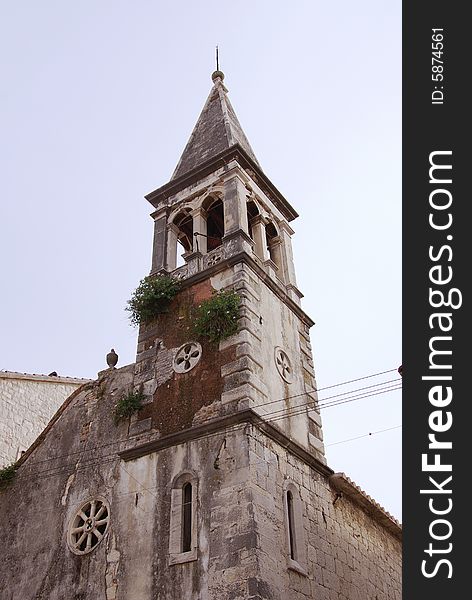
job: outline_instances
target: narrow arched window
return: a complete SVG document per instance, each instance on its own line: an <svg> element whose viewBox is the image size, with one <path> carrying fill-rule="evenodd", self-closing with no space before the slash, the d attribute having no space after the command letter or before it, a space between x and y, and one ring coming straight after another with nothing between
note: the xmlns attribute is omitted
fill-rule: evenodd
<svg viewBox="0 0 472 600"><path fill-rule="evenodd" d="M198 554L198 515L197 511L198 501L198 480L193 473L187 471L178 475L172 483L169 531L169 564L177 564L197 560Z"/></svg>
<svg viewBox="0 0 472 600"><path fill-rule="evenodd" d="M192 487L191 483L187 482L182 489L182 552L187 552L191 550L192 546Z"/></svg>
<svg viewBox="0 0 472 600"><path fill-rule="evenodd" d="M288 534L289 540L289 555L292 560L296 560L296 540L294 512L294 505L293 494L289 489L286 493L287 507Z"/></svg>
<svg viewBox="0 0 472 600"><path fill-rule="evenodd" d="M307 574L307 561L303 517L303 507L299 491L296 485L291 482L287 482L284 493L283 499L285 514L287 553L288 567L289 568L305 575Z"/></svg>

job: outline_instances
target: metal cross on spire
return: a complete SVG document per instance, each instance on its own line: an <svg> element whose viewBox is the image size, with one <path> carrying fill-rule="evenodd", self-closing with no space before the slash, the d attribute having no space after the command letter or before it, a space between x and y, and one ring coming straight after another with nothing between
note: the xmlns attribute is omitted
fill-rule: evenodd
<svg viewBox="0 0 472 600"><path fill-rule="evenodd" d="M219 49L217 44L216 47L216 71L219 71Z"/></svg>

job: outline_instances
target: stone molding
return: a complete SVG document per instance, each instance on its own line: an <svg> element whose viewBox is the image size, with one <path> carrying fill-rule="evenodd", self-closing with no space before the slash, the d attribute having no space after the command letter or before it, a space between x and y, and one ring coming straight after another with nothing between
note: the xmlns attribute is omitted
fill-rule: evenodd
<svg viewBox="0 0 472 600"><path fill-rule="evenodd" d="M26 380L50 383L64 383L80 385L93 381L85 378L79 378L60 376L52 376L40 374L33 374L5 371L0 371L0 379Z"/></svg>

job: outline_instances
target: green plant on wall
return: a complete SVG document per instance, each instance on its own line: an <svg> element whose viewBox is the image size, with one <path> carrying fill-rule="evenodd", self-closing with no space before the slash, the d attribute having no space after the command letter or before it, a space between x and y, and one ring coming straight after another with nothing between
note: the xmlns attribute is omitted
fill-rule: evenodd
<svg viewBox="0 0 472 600"><path fill-rule="evenodd" d="M0 490L1 490L8 486L13 480L16 474L17 468L18 468L16 463L14 463L1 469L0 470Z"/></svg>
<svg viewBox="0 0 472 600"><path fill-rule="evenodd" d="M212 343L217 343L235 334L238 330L238 322L241 299L237 293L231 290L225 291L215 292L212 297L202 302L197 309L194 327L195 333L200 337L207 337Z"/></svg>
<svg viewBox="0 0 472 600"><path fill-rule="evenodd" d="M169 275L158 275L156 276L147 276L141 280L128 303L126 309L130 314L130 319L133 325L137 325L150 322L159 314L165 312L169 305L180 289L180 281Z"/></svg>
<svg viewBox="0 0 472 600"><path fill-rule="evenodd" d="M141 408L145 397L141 388L139 391L132 391L122 396L117 403L114 410L114 420L116 425L121 420L129 417Z"/></svg>

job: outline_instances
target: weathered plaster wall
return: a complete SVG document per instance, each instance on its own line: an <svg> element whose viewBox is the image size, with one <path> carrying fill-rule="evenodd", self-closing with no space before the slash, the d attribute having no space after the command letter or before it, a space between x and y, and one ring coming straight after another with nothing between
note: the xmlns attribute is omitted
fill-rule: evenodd
<svg viewBox="0 0 472 600"><path fill-rule="evenodd" d="M129 418L115 426L112 413L116 401L132 388L134 365L122 369L105 372L100 380L72 396L54 422L25 456L13 483L0 492L0 506L2 537L0 565L0 597L4 600L62 600L66 597L76 600L113 600L198 599L223 596L210 590L232 587L223 574L230 561L235 572L239 569L240 553L247 548L252 521L247 505L248 449L245 440L223 432L188 443L177 445L127 463L120 460L117 453L120 449L158 437L155 433L129 437ZM199 560L168 568L170 493L172 481L183 469L198 473L199 487L198 506ZM105 538L92 553L82 556L74 555L67 546L67 532L70 521L84 501L101 495L110 503L111 525ZM231 515L232 527L227 531L222 515ZM226 542L231 538L229 558Z"/></svg>
<svg viewBox="0 0 472 600"><path fill-rule="evenodd" d="M71 378L53 377L7 372L0 372L0 468L14 462L19 456L21 452L27 449L45 427L53 415L68 396L86 381Z"/></svg>

